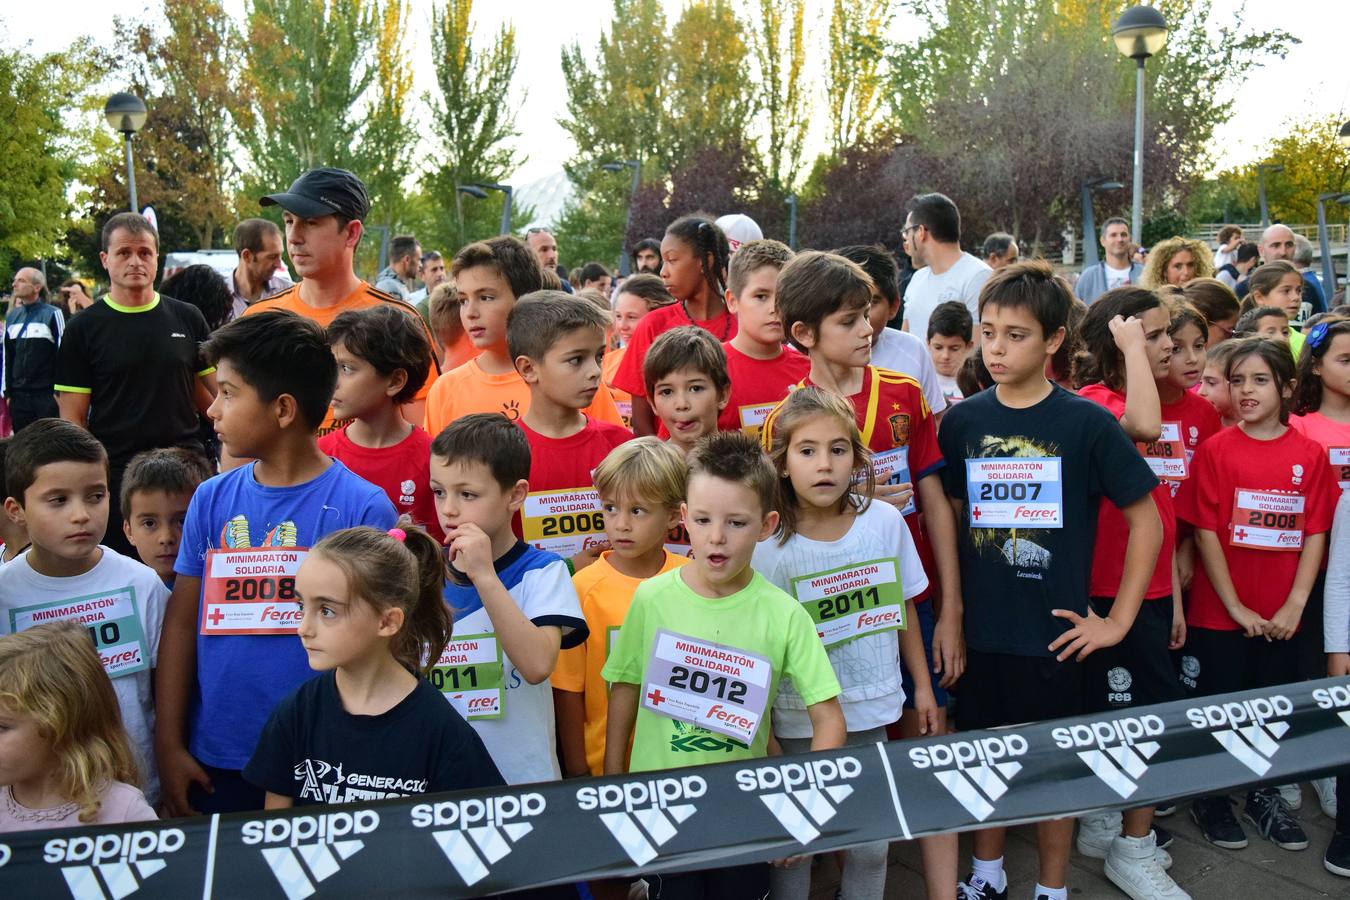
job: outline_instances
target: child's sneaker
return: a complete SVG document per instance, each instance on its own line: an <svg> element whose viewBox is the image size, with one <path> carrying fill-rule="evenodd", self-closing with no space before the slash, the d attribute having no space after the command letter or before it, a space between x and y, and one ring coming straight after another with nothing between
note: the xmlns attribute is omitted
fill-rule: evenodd
<svg viewBox="0 0 1350 900"><path fill-rule="evenodd" d="M1302 808L1303 798L1300 784L1286 784L1278 787L1279 796L1284 800L1286 807L1291 811L1296 811Z"/></svg>
<svg viewBox="0 0 1350 900"><path fill-rule="evenodd" d="M1288 809L1278 789L1266 788L1249 793L1242 817L1255 826L1261 834L1283 849L1292 850L1306 849L1309 843L1307 835Z"/></svg>
<svg viewBox="0 0 1350 900"><path fill-rule="evenodd" d="M958 900L1007 900L1007 888L1001 891L997 891L984 879L972 874L966 881L958 883L957 890Z"/></svg>
<svg viewBox="0 0 1350 900"><path fill-rule="evenodd" d="M1199 798L1192 802L1190 810L1191 817L1200 830L1205 839L1216 846L1226 849L1242 849L1248 845L1248 840L1241 826L1233 815L1229 799L1225 796Z"/></svg>
<svg viewBox="0 0 1350 900"><path fill-rule="evenodd" d="M1179 887L1157 862L1154 835L1141 838L1119 836L1113 840L1104 864L1106 878L1135 900L1190 900L1189 895Z"/></svg>
<svg viewBox="0 0 1350 900"><path fill-rule="evenodd" d="M1335 819L1337 815L1336 782L1336 777L1327 777L1312 780L1312 785L1317 796L1322 813L1330 818Z"/></svg>
<svg viewBox="0 0 1350 900"><path fill-rule="evenodd" d="M1324 856L1324 867L1333 874L1344 877L1350 877L1350 832L1335 832L1332 836Z"/></svg>
<svg viewBox="0 0 1350 900"><path fill-rule="evenodd" d="M1122 826L1122 814L1118 811L1108 810L1079 816L1079 825L1076 841L1077 850L1081 855L1096 859L1105 859L1113 839L1120 835Z"/></svg>

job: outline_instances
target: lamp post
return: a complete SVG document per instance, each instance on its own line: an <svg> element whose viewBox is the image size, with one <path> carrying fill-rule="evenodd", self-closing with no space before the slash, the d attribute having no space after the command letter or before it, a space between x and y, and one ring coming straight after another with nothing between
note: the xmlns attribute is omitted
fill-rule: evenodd
<svg viewBox="0 0 1350 900"><path fill-rule="evenodd" d="M1261 163L1258 167L1258 188L1261 222L1263 229L1270 225L1265 182L1265 172L1276 173L1284 170L1283 164Z"/></svg>
<svg viewBox="0 0 1350 900"><path fill-rule="evenodd" d="M1336 285L1334 258L1331 257L1325 211L1325 202L1330 201L1337 201L1342 196L1341 192L1329 192L1318 195L1316 203L1316 211L1319 236L1319 247L1322 259L1323 277L1324 284L1328 285L1327 291L1334 293Z"/></svg>
<svg viewBox="0 0 1350 900"><path fill-rule="evenodd" d="M1100 262L1097 250L1097 240L1091 195L1094 190L1118 190L1123 188L1123 184L1103 178L1097 178L1083 182L1081 189L1084 269Z"/></svg>
<svg viewBox="0 0 1350 900"><path fill-rule="evenodd" d="M147 117L147 109L145 103L138 97L128 92L120 92L111 96L106 102L104 112L107 121L112 129L123 134L128 181L130 211L138 212L138 202L133 163L132 137L143 127Z"/></svg>
<svg viewBox="0 0 1350 900"><path fill-rule="evenodd" d="M1137 62L1136 86L1135 133L1133 168L1132 233L1137 241L1142 234L1144 105L1145 93L1144 67L1146 59L1160 51L1165 42L1168 31L1166 20L1158 10L1147 6L1135 6L1124 11L1112 27L1111 34L1119 52Z"/></svg>
<svg viewBox="0 0 1350 900"><path fill-rule="evenodd" d="M1347 225L1347 273L1348 281L1350 281L1350 222ZM1350 193L1339 196L1335 202L1345 206L1350 207ZM1330 287L1332 294L1336 288L1334 282Z"/></svg>
<svg viewBox="0 0 1350 900"><path fill-rule="evenodd" d="M472 185L460 185L456 187L458 192L480 199L486 199L488 190L495 190L504 193L504 202L500 230L501 235L511 234L511 218L513 202L513 189L511 185L481 183Z"/></svg>
<svg viewBox="0 0 1350 900"><path fill-rule="evenodd" d="M605 163L600 167L604 170L615 173L622 172L625 168L629 168L633 171L628 201L624 232L621 244L621 255L619 263L619 274L621 278L629 276L631 272L631 256L628 245L628 236L631 229L632 210L634 198L640 184L641 166L638 160L626 160Z"/></svg>
<svg viewBox="0 0 1350 900"><path fill-rule="evenodd" d="M789 208L789 238L788 242L789 248L795 251L797 246L798 196L794 193L788 196L786 204Z"/></svg>

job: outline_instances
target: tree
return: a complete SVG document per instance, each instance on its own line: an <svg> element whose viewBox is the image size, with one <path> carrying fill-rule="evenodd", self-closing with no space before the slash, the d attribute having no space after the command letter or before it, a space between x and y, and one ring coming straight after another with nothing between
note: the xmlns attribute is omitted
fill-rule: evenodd
<svg viewBox="0 0 1350 900"><path fill-rule="evenodd" d="M788 193L799 178L807 124L807 91L802 79L805 60L804 41L805 0L758 0L758 24L749 30L750 42L759 74L755 82L759 95L757 104L762 113L761 166L766 185L781 193Z"/></svg>
<svg viewBox="0 0 1350 900"><path fill-rule="evenodd" d="M410 123L409 110L413 80L412 66L405 49L408 43L409 8L404 0L389 0L381 11L375 50L376 70L373 99L366 131L363 137L365 181L373 202L368 221L394 229L407 206L404 183L412 169L412 157L416 134Z"/></svg>
<svg viewBox="0 0 1350 900"><path fill-rule="evenodd" d="M726 0L696 0L685 7L672 32L669 51L670 68L665 123L662 128L666 150L672 160L687 161L702 147L729 147L743 144L747 127L755 112L756 93L744 84L748 63L742 24Z"/></svg>
<svg viewBox="0 0 1350 900"><path fill-rule="evenodd" d="M1229 200L1236 211L1248 212L1247 221L1256 221L1259 212L1257 163L1271 161L1284 165L1283 172L1266 174L1267 199L1272 220L1303 224L1316 222L1316 197L1322 193L1350 191L1350 150L1341 146L1337 137L1342 123L1339 115L1285 123L1251 162L1219 174L1215 180L1217 184L1230 186L1230 193L1225 194L1213 189L1219 200ZM1226 218L1220 210L1216 215L1212 202L1207 206L1193 202L1192 216L1204 221L1219 221Z"/></svg>
<svg viewBox="0 0 1350 900"><path fill-rule="evenodd" d="M828 71L826 93L829 114L831 150L835 154L867 137L878 113L883 84L883 67L886 45L884 36L892 17L892 0L833 0L827 40Z"/></svg>

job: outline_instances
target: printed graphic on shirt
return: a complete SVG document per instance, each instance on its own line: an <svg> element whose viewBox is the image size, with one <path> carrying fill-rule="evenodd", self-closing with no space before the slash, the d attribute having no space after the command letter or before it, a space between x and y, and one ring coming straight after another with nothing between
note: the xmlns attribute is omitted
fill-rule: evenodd
<svg viewBox="0 0 1350 900"><path fill-rule="evenodd" d="M298 531L294 521L284 521L268 532L259 546L252 545L250 525L245 515L234 515L222 529L220 542L222 549L207 550L203 587L200 631L201 635L294 635L301 616L296 602L295 576L309 549L296 546Z"/></svg>
<svg viewBox="0 0 1350 900"><path fill-rule="evenodd" d="M1023 436L989 436L982 438L978 456L967 461L967 514L971 543L983 557L993 549L1012 567L1019 570L1018 576L1042 580L1052 561L1051 553L1043 544L1047 529L1063 528L1062 477L1058 446L1052 443L1041 443Z"/></svg>
<svg viewBox="0 0 1350 900"><path fill-rule="evenodd" d="M56 602L18 607L10 610L10 629L12 633L24 631L35 625L53 621L73 621L86 627L105 670L111 679L145 671L149 666L149 657L140 618L138 614L134 587L127 587Z"/></svg>
<svg viewBox="0 0 1350 900"><path fill-rule="evenodd" d="M642 706L652 712L698 726L738 741L747 746L752 743L768 706L772 667L768 659L746 651L658 629L647 666L642 692Z"/></svg>
<svg viewBox="0 0 1350 900"><path fill-rule="evenodd" d="M320 803L335 804L421 794L426 792L428 784L427 779L404 779L396 777L344 771L343 764L331 764L323 760L307 758L297 764L293 769L294 778L300 786L298 797Z"/></svg>

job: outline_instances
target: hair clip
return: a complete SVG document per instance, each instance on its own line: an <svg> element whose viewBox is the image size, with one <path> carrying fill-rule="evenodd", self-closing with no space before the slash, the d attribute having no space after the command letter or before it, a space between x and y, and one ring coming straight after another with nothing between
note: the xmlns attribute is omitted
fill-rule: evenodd
<svg viewBox="0 0 1350 900"><path fill-rule="evenodd" d="M395 527L391 529L386 533L402 544L406 541L407 534L403 529Z"/></svg>
<svg viewBox="0 0 1350 900"><path fill-rule="evenodd" d="M1327 322L1319 322L1308 332L1305 342L1309 348L1316 350L1325 342L1329 329Z"/></svg>

